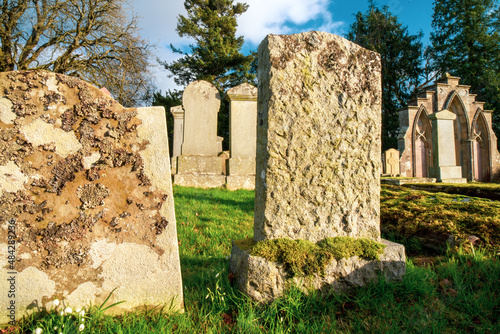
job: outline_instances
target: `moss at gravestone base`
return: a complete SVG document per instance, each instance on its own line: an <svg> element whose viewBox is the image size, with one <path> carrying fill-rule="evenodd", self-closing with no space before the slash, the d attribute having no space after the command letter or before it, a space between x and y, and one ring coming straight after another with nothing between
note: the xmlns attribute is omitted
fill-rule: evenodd
<svg viewBox="0 0 500 334"><path fill-rule="evenodd" d="M316 274L323 274L326 266L333 259L339 260L343 258L348 258L356 256L368 259L378 260L386 246L372 240L363 238L358 239L350 237L334 237L324 239L316 243L305 240L296 240L281 238L256 242L251 239L244 239L236 240L235 244L242 249L248 251L251 255L265 258L269 261L276 262L283 264L285 270L294 276L306 276Z"/></svg>

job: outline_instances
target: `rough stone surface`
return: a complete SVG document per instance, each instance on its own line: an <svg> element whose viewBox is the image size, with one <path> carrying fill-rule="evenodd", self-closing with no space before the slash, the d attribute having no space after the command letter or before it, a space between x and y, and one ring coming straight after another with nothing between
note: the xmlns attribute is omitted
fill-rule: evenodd
<svg viewBox="0 0 500 334"><path fill-rule="evenodd" d="M355 256L346 259L334 260L326 266L324 275L315 274L307 277L291 277L283 268L281 264L269 261L261 257L253 256L233 243L230 265L230 272L239 273L236 277L236 285L238 289L253 299L262 302L270 302L281 296L286 289L293 285L306 292L311 289L318 290L325 293L333 291L338 292L345 292L357 287L363 286L370 282L378 280L378 276L381 272L388 281L401 279L404 275L406 270L405 263L405 252L403 246L386 240L380 240L386 247L379 260L368 260Z"/></svg>
<svg viewBox="0 0 500 334"><path fill-rule="evenodd" d="M380 133L381 129L381 69L380 56L340 37L318 31L294 35L268 35L259 46L259 70L256 193L254 236L255 241L277 238L305 239L315 241L328 237L339 236L363 237L380 240L379 217L379 190L381 167Z"/></svg>
<svg viewBox="0 0 500 334"><path fill-rule="evenodd" d="M125 109L102 91L76 78L40 71L0 73L0 88L4 95L0 102L0 291L9 291L7 277L16 276L16 317L20 318L35 305L39 307L50 307L52 300L56 298L73 307L102 303L111 291L117 287L110 302L126 301L112 309L117 312L172 303L174 309L183 309L183 299L175 217L170 177L165 111L162 107L138 108ZM13 269L7 261L8 243L13 241L8 232L15 227L15 260ZM0 305L7 305L10 301L6 293L0 296ZM10 321L5 312L0 312L0 324Z"/></svg>

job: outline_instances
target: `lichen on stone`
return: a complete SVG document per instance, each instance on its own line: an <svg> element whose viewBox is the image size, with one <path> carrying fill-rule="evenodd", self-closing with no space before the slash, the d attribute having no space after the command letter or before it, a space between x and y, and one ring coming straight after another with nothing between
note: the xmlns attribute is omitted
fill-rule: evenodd
<svg viewBox="0 0 500 334"><path fill-rule="evenodd" d="M77 187L77 194L78 197L82 203L82 209L92 209L96 207L104 204L104 198L108 197L110 193L109 189L107 189L104 185L97 183L92 183Z"/></svg>

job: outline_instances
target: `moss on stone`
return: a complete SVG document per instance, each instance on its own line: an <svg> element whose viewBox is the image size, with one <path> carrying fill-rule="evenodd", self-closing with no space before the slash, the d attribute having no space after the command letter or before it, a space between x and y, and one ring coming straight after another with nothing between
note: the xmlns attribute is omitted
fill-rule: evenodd
<svg viewBox="0 0 500 334"><path fill-rule="evenodd" d="M245 250L249 250L257 243L252 239L254 238L248 238L246 239L242 239L234 240L234 244L238 246L241 249L247 251Z"/></svg>
<svg viewBox="0 0 500 334"><path fill-rule="evenodd" d="M326 266L332 259L348 258L353 256L357 256L369 259L379 259L379 256L383 251L386 246L372 240L362 238L358 239L349 237L336 237L332 238L327 238L316 243L305 240L295 240L282 238L262 241L256 243L251 239L247 239L234 241L241 248L247 250L254 256L260 256L270 261L282 263L285 269L294 276L305 276L315 274L323 274Z"/></svg>
<svg viewBox="0 0 500 334"><path fill-rule="evenodd" d="M363 257L363 258L379 260L380 253L382 253L386 246L370 239L362 238L357 239L349 237L335 237L333 238L327 238L318 242L318 245L326 251L332 254L335 259L348 258L354 256Z"/></svg>

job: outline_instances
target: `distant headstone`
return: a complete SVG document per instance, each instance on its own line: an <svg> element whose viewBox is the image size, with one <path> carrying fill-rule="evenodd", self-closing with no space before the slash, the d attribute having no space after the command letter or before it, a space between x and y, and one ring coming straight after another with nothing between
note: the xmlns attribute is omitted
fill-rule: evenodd
<svg viewBox="0 0 500 334"><path fill-rule="evenodd" d="M208 82L200 80L189 84L184 91L182 99L185 113L184 116L184 136L182 145L181 154L185 156L193 156L197 155L204 156L217 156L218 151L217 146L217 117L220 106L220 99L218 91L215 86Z"/></svg>
<svg viewBox="0 0 500 334"><path fill-rule="evenodd" d="M316 242L330 237L345 236L380 241L380 185L381 69L380 56L338 36L319 32L311 32L293 35L268 35L259 46L259 71L254 242L280 238L301 239ZM405 270L403 246L384 241L387 247L380 261L369 261L355 257L332 262L325 271L325 276L318 275L298 280L313 288L344 290L349 287L362 285L377 277L377 273L383 271L388 280L401 278ZM287 274L274 263L250 254L233 244L230 266L239 288L254 299L267 301L279 297L289 282Z"/></svg>
<svg viewBox="0 0 500 334"><path fill-rule="evenodd" d="M466 183L467 179L462 177L462 167L456 165L455 135L454 137L454 120L457 118L455 114L447 110L442 110L442 111L432 114L428 117L432 124L433 161L433 167L429 167L430 176L438 180L438 182L459 183Z"/></svg>
<svg viewBox="0 0 500 334"><path fill-rule="evenodd" d="M184 126L184 110L181 104L180 106L175 106L170 108L170 111L173 116L174 120L173 133L173 141L172 160L171 158L172 163L171 170L172 174L176 174L177 168L176 164L177 162L177 158L181 153L181 148L183 140Z"/></svg>
<svg viewBox="0 0 500 334"><path fill-rule="evenodd" d="M395 149L388 149L384 154L384 164L385 174L387 175L394 176L399 175L400 171L399 160L399 151Z"/></svg>
<svg viewBox="0 0 500 334"><path fill-rule="evenodd" d="M189 186L207 188L224 186L225 182L225 176L221 173L224 160L217 156L222 150L222 143L217 136L217 115L219 111L220 103L220 99L218 91L215 86L208 82L202 80L193 82L186 87L183 94L184 123L183 140L181 147L181 155L177 156L177 170L174 176L174 183L183 186Z"/></svg>
<svg viewBox="0 0 500 334"><path fill-rule="evenodd" d="M228 162L228 174L226 187L231 190L240 189L255 189L255 164L257 120L257 88L249 84L245 83L227 90L227 95L230 101L230 158Z"/></svg>
<svg viewBox="0 0 500 334"><path fill-rule="evenodd" d="M163 107L136 108L126 109L102 91L76 78L40 71L21 71L0 73L0 90L4 95L0 120L0 234L0 306L0 323L8 323L20 318L30 310L53 306L52 301L58 298L65 306L78 307L101 304L113 290L109 304L120 301L126 302L113 308L114 312L161 305L173 306L174 310L183 308L183 296L173 198L169 166L165 111ZM13 289L15 296L8 294L9 289ZM13 307L5 312L8 305Z"/></svg>

